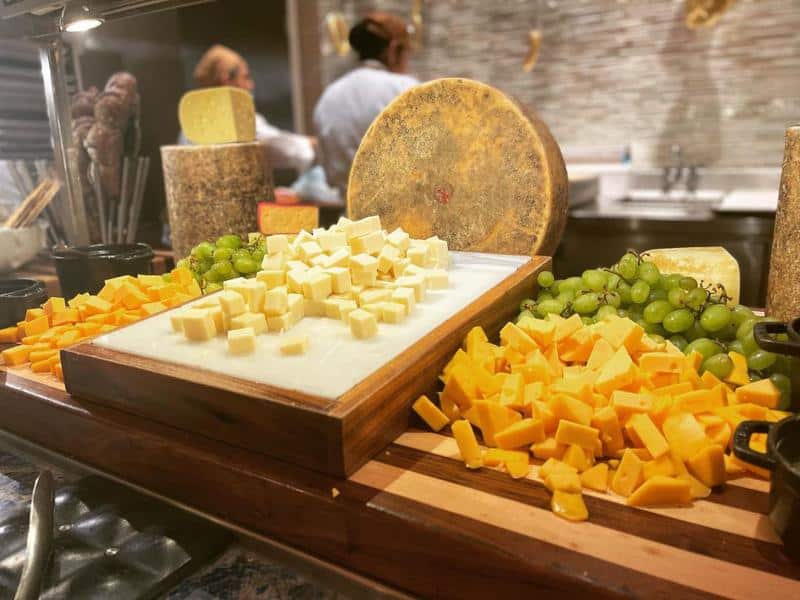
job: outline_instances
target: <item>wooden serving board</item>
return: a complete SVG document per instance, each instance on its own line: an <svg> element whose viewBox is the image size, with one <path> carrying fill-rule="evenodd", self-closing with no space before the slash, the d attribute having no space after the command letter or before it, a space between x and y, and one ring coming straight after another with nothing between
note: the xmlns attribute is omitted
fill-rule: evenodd
<svg viewBox="0 0 800 600"><path fill-rule="evenodd" d="M534 293L536 274L551 265L548 257L527 259L496 285L425 334L408 348L361 379L338 397L330 398L211 371L202 367L202 362L179 364L102 346L99 339L62 351L62 362L67 392L172 426L338 476L349 475L399 435L408 425L410 404L421 394L434 392L438 375L472 326L480 325L492 334L517 314L520 301ZM305 373L320 367L320 361L309 361ZM280 360L265 354L264 362ZM147 320L166 319L162 313ZM146 325L143 321L128 327L132 328Z"/></svg>
<svg viewBox="0 0 800 600"><path fill-rule="evenodd" d="M574 598L727 598L748 600L766 595L772 600L800 598L800 564L788 560L766 517L769 482L745 477L730 482L690 508L643 509L626 506L618 496L586 493L589 522L571 524L549 513L549 493L536 478L513 480L506 474L488 468L470 472L457 457L453 439L416 428L406 431L346 480L317 472L77 398L53 386L0 370L0 426L5 430L147 490L241 528L278 540L315 556L418 596L441 598L519 598L537 594Z"/></svg>

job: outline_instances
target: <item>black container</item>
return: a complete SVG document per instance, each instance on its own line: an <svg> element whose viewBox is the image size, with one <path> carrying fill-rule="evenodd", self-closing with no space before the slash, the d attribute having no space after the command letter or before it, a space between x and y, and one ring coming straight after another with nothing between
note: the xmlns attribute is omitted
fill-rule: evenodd
<svg viewBox="0 0 800 600"><path fill-rule="evenodd" d="M763 421L745 421L739 424L734 434L733 452L737 457L752 464L772 471L769 505L769 517L776 531L783 541L786 554L796 560L800 560L800 415L795 415L774 423ZM749 446L750 436L755 433L768 433L767 448L766 454L752 450Z"/></svg>
<svg viewBox="0 0 800 600"><path fill-rule="evenodd" d="M773 322L759 322L754 325L753 332L756 343L763 349L770 352L792 356L790 371L791 387L792 392L790 410L795 411L800 411L800 316L787 323ZM780 341L772 337L781 334L787 334L788 341Z"/></svg>
<svg viewBox="0 0 800 600"><path fill-rule="evenodd" d="M8 279L0 281L0 327L7 327L15 324L20 321L24 320L26 311L30 308L36 308L46 301L48 296L44 286L41 282L31 279Z"/></svg>
<svg viewBox="0 0 800 600"><path fill-rule="evenodd" d="M142 243L135 244L98 244L82 247L53 248L52 258L55 264L63 296L69 299L80 293L98 293L103 286L105 280L113 277L125 275L151 274L151 264L154 253L149 245Z"/></svg>

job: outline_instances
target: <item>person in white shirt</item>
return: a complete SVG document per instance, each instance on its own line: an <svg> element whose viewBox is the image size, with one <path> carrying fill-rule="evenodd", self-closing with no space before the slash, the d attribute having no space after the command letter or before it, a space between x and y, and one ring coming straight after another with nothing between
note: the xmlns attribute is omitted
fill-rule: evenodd
<svg viewBox="0 0 800 600"><path fill-rule="evenodd" d="M329 85L323 93L314 109L314 122L320 145L320 156L329 183L339 189L344 197L351 164L361 140L372 122L388 104L403 92L419 83L417 79L407 74L411 49L407 25L403 19L390 13L376 11L370 13L350 30L349 37L350 46L359 54L360 65Z"/></svg>
<svg viewBox="0 0 800 600"><path fill-rule="evenodd" d="M255 113L256 139L264 144L271 166L276 169L293 169L301 174L313 164L316 154L314 138L282 130L270 124L263 115ZM194 71L194 78L198 87L228 86L236 87L253 92L254 82L250 74L249 66L242 56L223 45L217 44L208 49L201 58ZM181 130L178 143L185 145L190 143Z"/></svg>

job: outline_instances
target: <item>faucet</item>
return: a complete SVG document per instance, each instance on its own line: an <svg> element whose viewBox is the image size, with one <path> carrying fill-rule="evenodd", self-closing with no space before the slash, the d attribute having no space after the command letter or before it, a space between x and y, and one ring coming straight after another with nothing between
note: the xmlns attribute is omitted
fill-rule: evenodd
<svg viewBox="0 0 800 600"><path fill-rule="evenodd" d="M667 196L673 187L682 180L685 167L684 168L682 157L682 147L678 144L671 145L671 159L672 165L664 168L662 182L662 192ZM696 186L696 177L694 182Z"/></svg>

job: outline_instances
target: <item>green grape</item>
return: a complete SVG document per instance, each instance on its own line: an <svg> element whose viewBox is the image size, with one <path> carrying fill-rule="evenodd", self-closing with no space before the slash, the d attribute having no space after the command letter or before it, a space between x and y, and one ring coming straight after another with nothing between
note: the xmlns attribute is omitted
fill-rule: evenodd
<svg viewBox="0 0 800 600"><path fill-rule="evenodd" d="M543 271L538 274L537 278L537 282L540 287L545 288L549 288L553 283L555 279L553 273L550 271Z"/></svg>
<svg viewBox="0 0 800 600"><path fill-rule="evenodd" d="M259 267L265 255L264 249L260 248L256 248L251 251L251 256L252 260L259 264Z"/></svg>
<svg viewBox="0 0 800 600"><path fill-rule="evenodd" d="M258 271L261 266L250 258L246 258L242 257L237 259L233 262L233 266L237 272L245 275L254 273Z"/></svg>
<svg viewBox="0 0 800 600"><path fill-rule="evenodd" d="M232 234L227 234L229 235L224 235L219 238L215 244L219 247L224 247L236 250L240 248L242 244L242 240L238 235Z"/></svg>
<svg viewBox="0 0 800 600"><path fill-rule="evenodd" d="M610 273L607 278L606 289L611 290L617 290L622 280L620 276L615 273Z"/></svg>
<svg viewBox="0 0 800 600"><path fill-rule="evenodd" d="M667 297L667 292L663 289L656 289L651 286L651 290L647 300L651 302L658 300L662 300L666 301Z"/></svg>
<svg viewBox="0 0 800 600"><path fill-rule="evenodd" d="M622 305L626 306L632 304L631 295L631 287L628 283L624 281L620 281L617 287L616 291L620 296Z"/></svg>
<svg viewBox="0 0 800 600"><path fill-rule="evenodd" d="M251 259L251 253L247 250L242 248L234 251L233 252L230 258L231 262L234 262L240 258Z"/></svg>
<svg viewBox="0 0 800 600"><path fill-rule="evenodd" d="M727 344L727 350L730 352L736 352L740 354L745 355L744 349L740 340L733 340Z"/></svg>
<svg viewBox="0 0 800 600"><path fill-rule="evenodd" d="M727 354L719 353L706 358L702 364L702 370L711 372L715 376L720 379L724 379L729 376L734 367L733 362Z"/></svg>
<svg viewBox="0 0 800 600"><path fill-rule="evenodd" d="M586 316L582 316L581 319L582 323L586 326L594 324L596 322L593 318Z"/></svg>
<svg viewBox="0 0 800 600"><path fill-rule="evenodd" d="M583 272L582 279L586 287L587 287L594 292L599 292L603 290L607 280L606 274L600 270L590 269Z"/></svg>
<svg viewBox="0 0 800 600"><path fill-rule="evenodd" d="M610 305L604 305L599 307L596 314L596 319L599 321L603 320L605 317L611 314L617 314L617 309Z"/></svg>
<svg viewBox="0 0 800 600"><path fill-rule="evenodd" d="M620 260L617 266L618 273L625 279L630 281L637 277L639 269L637 257L633 254L627 252Z"/></svg>
<svg viewBox="0 0 800 600"><path fill-rule="evenodd" d="M670 342L679 349L683 351L688 344L687 340L684 336L680 335L674 335L669 338Z"/></svg>
<svg viewBox="0 0 800 600"><path fill-rule="evenodd" d="M777 407L778 410L788 410L791 402L791 381L786 375L777 373L771 375L770 379L772 382L781 393L781 398Z"/></svg>
<svg viewBox="0 0 800 600"><path fill-rule="evenodd" d="M622 308L618 308L620 309L617 309L617 315L621 318L628 318L629 314L627 310Z"/></svg>
<svg viewBox="0 0 800 600"><path fill-rule="evenodd" d="M747 361L749 369L753 370L762 371L770 368L775 363L777 358L775 354L761 349L759 349L749 355Z"/></svg>
<svg viewBox="0 0 800 600"><path fill-rule="evenodd" d="M748 356L760 350L760 348L757 343L751 330L743 338L738 338L741 343L744 355Z"/></svg>
<svg viewBox="0 0 800 600"><path fill-rule="evenodd" d="M668 291L675 288L679 288L679 283L682 277L681 275L675 274L671 274L663 276L663 280L662 287Z"/></svg>
<svg viewBox="0 0 800 600"><path fill-rule="evenodd" d="M684 335L690 342L695 340L701 338L707 337L708 334L704 328L702 327L696 318L694 323L690 329L686 331Z"/></svg>
<svg viewBox="0 0 800 600"><path fill-rule="evenodd" d="M205 288L205 293L208 294L218 291L222 289L222 285L218 283L214 282L210 283L207 283L206 287Z"/></svg>
<svg viewBox="0 0 800 600"><path fill-rule="evenodd" d="M663 337L668 336L668 333L663 327L660 323L649 323L643 320L638 322L643 328L646 333L653 335L659 335Z"/></svg>
<svg viewBox="0 0 800 600"><path fill-rule="evenodd" d="M681 308L686 306L687 296L688 295L686 291L678 287L668 289L667 294L667 298L671 305L676 308Z"/></svg>
<svg viewBox="0 0 800 600"><path fill-rule="evenodd" d="M737 330L737 326L731 321L721 330L716 333L716 338L725 341L730 341L735 339Z"/></svg>
<svg viewBox="0 0 800 600"><path fill-rule="evenodd" d="M741 305L737 305L733 307L732 312L731 320L737 327L741 325L744 321L752 319L757 319L755 315L748 307Z"/></svg>
<svg viewBox="0 0 800 600"><path fill-rule="evenodd" d="M638 280L633 283L630 289L630 294L631 302L638 304L642 304L647 301L650 294L650 285L646 282L642 280Z"/></svg>
<svg viewBox="0 0 800 600"><path fill-rule="evenodd" d="M572 304L572 307L575 312L583 315L587 315L594 312L598 309L599 303L598 294L591 292L583 294L576 297Z"/></svg>
<svg viewBox="0 0 800 600"><path fill-rule="evenodd" d="M192 249L191 254L194 257L200 260L210 258L212 257L215 249L213 245L209 242L205 241L199 244Z"/></svg>
<svg viewBox="0 0 800 600"><path fill-rule="evenodd" d="M694 323L695 319L693 313L686 308L673 310L664 316L662 324L665 330L671 333L679 333L688 330Z"/></svg>
<svg viewBox="0 0 800 600"><path fill-rule="evenodd" d="M760 374L756 372L750 371L748 374L751 383L763 379L763 378Z"/></svg>
<svg viewBox="0 0 800 600"><path fill-rule="evenodd" d="M209 270L204 273L203 278L207 283L218 283L223 280L221 276L212 270Z"/></svg>
<svg viewBox="0 0 800 600"><path fill-rule="evenodd" d="M565 290L562 290L560 286L562 285L563 281L564 280L553 280L555 281L551 284L550 289L551 293L557 294Z"/></svg>
<svg viewBox="0 0 800 600"><path fill-rule="evenodd" d="M516 321L518 323L524 318L535 318L534 313L529 310L522 310L519 314Z"/></svg>
<svg viewBox="0 0 800 600"><path fill-rule="evenodd" d="M621 301L621 295L614 291L609 291L604 294L604 299L606 304L611 306L615 308L619 308Z"/></svg>
<svg viewBox="0 0 800 600"><path fill-rule="evenodd" d="M583 285L583 281L581 277L574 276L568 278L564 280L559 289L562 289L566 286L567 289L571 289L576 293Z"/></svg>
<svg viewBox="0 0 800 600"><path fill-rule="evenodd" d="M197 262L198 266L198 272L201 274L205 274L213 265L213 260L211 257L202 259Z"/></svg>
<svg viewBox="0 0 800 600"><path fill-rule="evenodd" d="M737 329L736 335L736 339L743 340L746 336L752 332L754 326L758 319L748 319L742 322Z"/></svg>
<svg viewBox="0 0 800 600"><path fill-rule="evenodd" d="M225 247L217 247L213 254L213 258L215 261L224 260L230 260L233 253L232 249Z"/></svg>
<svg viewBox="0 0 800 600"><path fill-rule="evenodd" d="M532 298L528 298L521 301L519 309L522 312L535 310L536 302Z"/></svg>
<svg viewBox="0 0 800 600"><path fill-rule="evenodd" d="M643 280L652 286L656 285L659 281L660 275L658 267L654 263L647 261L643 261L639 266L639 278Z"/></svg>
<svg viewBox="0 0 800 600"><path fill-rule="evenodd" d="M643 314L644 320L648 323L654 324L662 322L665 316L673 310L672 306L665 300L656 300L647 305L644 309Z"/></svg>
<svg viewBox="0 0 800 600"><path fill-rule="evenodd" d="M566 306L572 302L575 296L574 292L567 290L568 291L563 291L558 294L555 299L557 300Z"/></svg>
<svg viewBox="0 0 800 600"><path fill-rule="evenodd" d="M548 300L550 300L554 299L553 295L552 294L548 292L540 291L538 295L537 296L537 303Z"/></svg>
<svg viewBox="0 0 800 600"><path fill-rule="evenodd" d="M719 344L708 338L698 338L687 345L684 349L684 353L688 355L693 351L697 352L703 356L704 360L721 353L723 350Z"/></svg>
<svg viewBox="0 0 800 600"><path fill-rule="evenodd" d="M221 260L216 262L215 262L211 269L221 280L223 280L234 274L234 269L231 261L227 260Z"/></svg>
<svg viewBox="0 0 800 600"><path fill-rule="evenodd" d="M681 277L679 281L679 287L687 291L698 288L698 284L697 280L691 277Z"/></svg>
<svg viewBox="0 0 800 600"><path fill-rule="evenodd" d="M715 304L706 308L701 315L700 320L702 326L709 332L716 332L721 330L728 325L731 319L731 311L725 305Z"/></svg>
<svg viewBox="0 0 800 600"><path fill-rule="evenodd" d="M658 279L655 283L651 284L651 289L660 289L665 291L666 293L666 287L665 289L663 285L664 279L660 275Z"/></svg>
<svg viewBox="0 0 800 600"><path fill-rule="evenodd" d="M708 298L708 293L703 288L694 288L689 290L687 294L686 303L689 307L695 310L699 310L706 302Z"/></svg>
<svg viewBox="0 0 800 600"><path fill-rule="evenodd" d="M537 315L543 317L547 315L548 313L559 314L564 311L564 305L557 300L553 299L547 300L538 303L536 309Z"/></svg>

